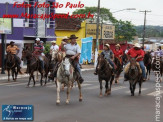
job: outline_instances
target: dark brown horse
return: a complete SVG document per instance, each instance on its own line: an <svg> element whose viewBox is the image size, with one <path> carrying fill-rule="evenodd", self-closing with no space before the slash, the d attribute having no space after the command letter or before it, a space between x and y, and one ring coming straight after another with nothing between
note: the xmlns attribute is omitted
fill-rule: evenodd
<svg viewBox="0 0 163 122"><path fill-rule="evenodd" d="M114 60L115 66L116 64L115 75L115 83L118 83L119 82L119 78L123 68L123 65L117 57L115 57Z"/></svg>
<svg viewBox="0 0 163 122"><path fill-rule="evenodd" d="M146 66L147 72L146 76L148 79L149 80L150 79L150 75L151 67L152 57L150 53L151 52L147 52L144 56L144 65Z"/></svg>
<svg viewBox="0 0 163 122"><path fill-rule="evenodd" d="M27 68L30 75L29 77L29 81L27 85L27 87L29 87L31 79L32 77L33 81L34 84L32 85L35 86L35 82L34 73L35 71L39 71L39 72L41 75L40 83L41 87L43 85L42 80L43 82L43 76L44 74L45 80L45 84L44 84L45 86L47 82L47 78L49 70L49 62L47 58L45 56L44 58L45 66L44 64L44 69L45 73L43 74L43 69L42 71L41 63L37 56L34 56L31 51L27 48L24 48L22 52L22 60L26 59L27 61Z"/></svg>
<svg viewBox="0 0 163 122"><path fill-rule="evenodd" d="M138 67L138 65L136 63L136 59L135 58L131 58L130 61L130 65L128 74L130 86L131 96L134 96L136 85L138 82L139 84L139 96L141 93L141 88L142 82L143 80L142 75L139 70Z"/></svg>
<svg viewBox="0 0 163 122"><path fill-rule="evenodd" d="M5 65L6 63L6 68L8 72L8 81L10 81L10 69L11 71L13 80L16 81L17 80L18 70L19 70L17 64L16 60L14 56L14 55L9 52L8 54L7 52L6 60Z"/></svg>
<svg viewBox="0 0 163 122"><path fill-rule="evenodd" d="M158 74L160 75L158 76L162 76L160 78L160 82L162 82L163 70L163 62L160 57L154 56L156 57L153 57L152 62L151 66L152 64L152 69L155 73L155 75Z"/></svg>
<svg viewBox="0 0 163 122"><path fill-rule="evenodd" d="M112 70L109 65L107 60L105 59L103 55L99 55L98 57L97 72L100 85L100 97L102 97L102 80L105 80L106 84L105 85L105 95L107 95L111 94L111 89L112 83L114 79L114 76L112 74ZM110 86L108 89L108 84L110 81Z"/></svg>

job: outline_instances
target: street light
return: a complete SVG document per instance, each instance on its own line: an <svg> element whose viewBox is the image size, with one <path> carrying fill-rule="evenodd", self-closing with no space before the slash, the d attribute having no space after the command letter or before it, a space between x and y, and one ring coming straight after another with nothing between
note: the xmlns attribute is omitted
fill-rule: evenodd
<svg viewBox="0 0 163 122"><path fill-rule="evenodd" d="M115 13L126 10L136 10L136 8L128 8L124 9L112 12L113 13Z"/></svg>

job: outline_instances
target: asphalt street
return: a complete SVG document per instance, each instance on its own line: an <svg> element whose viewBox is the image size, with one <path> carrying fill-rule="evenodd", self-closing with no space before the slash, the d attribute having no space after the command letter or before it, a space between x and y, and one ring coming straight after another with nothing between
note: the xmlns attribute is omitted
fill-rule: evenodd
<svg viewBox="0 0 163 122"><path fill-rule="evenodd" d="M20 78L15 82L11 81L9 82L4 78L0 78L0 106L5 105L34 105L34 122L155 122L155 104L156 106L155 99L155 77L153 71L151 74L151 79L142 84L142 93L139 97L138 92L138 85L134 97L130 95L129 86L129 82L123 82L123 74L121 75L119 84L114 84L112 87L112 91L111 95L107 96L99 97L100 90L97 76L93 75L93 70L91 71L87 71L83 72L83 76L85 81L82 85L83 101L79 103L79 91L77 86L73 88L70 93L70 103L68 106L66 103L66 89L63 91L61 91L61 104L56 106L56 87L54 82L50 82L45 86L40 86L39 82L36 83L36 87L32 87L33 83L32 81L30 88L26 88L28 77ZM163 106L163 102L161 98L161 104L160 102L161 107ZM103 82L103 94L104 92L104 88L105 82ZM160 109L161 115L163 112L163 108ZM160 121L163 121L163 116L161 116ZM163 90L161 87L161 94L162 96ZM2 121L2 116L0 116L0 121ZM0 115L2 114L1 108Z"/></svg>

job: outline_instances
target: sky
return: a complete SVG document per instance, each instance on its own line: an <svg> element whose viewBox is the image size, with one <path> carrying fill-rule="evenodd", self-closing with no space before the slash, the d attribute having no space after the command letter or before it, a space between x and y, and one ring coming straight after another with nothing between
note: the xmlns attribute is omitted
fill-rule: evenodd
<svg viewBox="0 0 163 122"><path fill-rule="evenodd" d="M135 25L143 25L144 23L144 13L138 11L142 11L147 10L152 12L148 12L146 18L146 25L156 25L163 26L163 0L101 0L100 7L104 7L105 8L110 9L111 12L114 12L113 15L116 19L126 21L130 21ZM93 7L98 5L98 0L57 0L55 1L61 3L59 4L64 4L65 7L68 1L69 2L73 4L77 4L81 1L82 5L83 3L85 7ZM77 8L70 9L72 8L68 8L62 7L64 8L57 8L56 11L58 13L65 13L69 12L72 13ZM137 10L123 10L129 8L134 8ZM117 12L115 11L122 10L124 11Z"/></svg>

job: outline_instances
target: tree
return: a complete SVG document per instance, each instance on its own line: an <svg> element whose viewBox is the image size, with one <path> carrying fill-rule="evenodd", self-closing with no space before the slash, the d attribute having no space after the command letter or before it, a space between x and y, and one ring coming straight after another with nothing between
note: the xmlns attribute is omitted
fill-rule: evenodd
<svg viewBox="0 0 163 122"><path fill-rule="evenodd" d="M45 49L44 52L45 54L50 53L50 44L46 44L44 45Z"/></svg>
<svg viewBox="0 0 163 122"><path fill-rule="evenodd" d="M100 19L101 21L105 20L103 21L108 21L108 20L113 23L117 22L117 21L112 15L112 14L109 9L105 8L100 8ZM97 15L97 7L86 7L83 9L78 9L73 12L73 14L83 14L88 15L89 11L91 14ZM95 19L94 17L93 19Z"/></svg>
<svg viewBox="0 0 163 122"><path fill-rule="evenodd" d="M133 40L133 36L137 35L136 34L136 31L134 27L134 25L130 24L132 23L128 21L124 21L120 20L114 24L115 26L115 37L116 41L119 41L117 42L122 41L129 41Z"/></svg>

